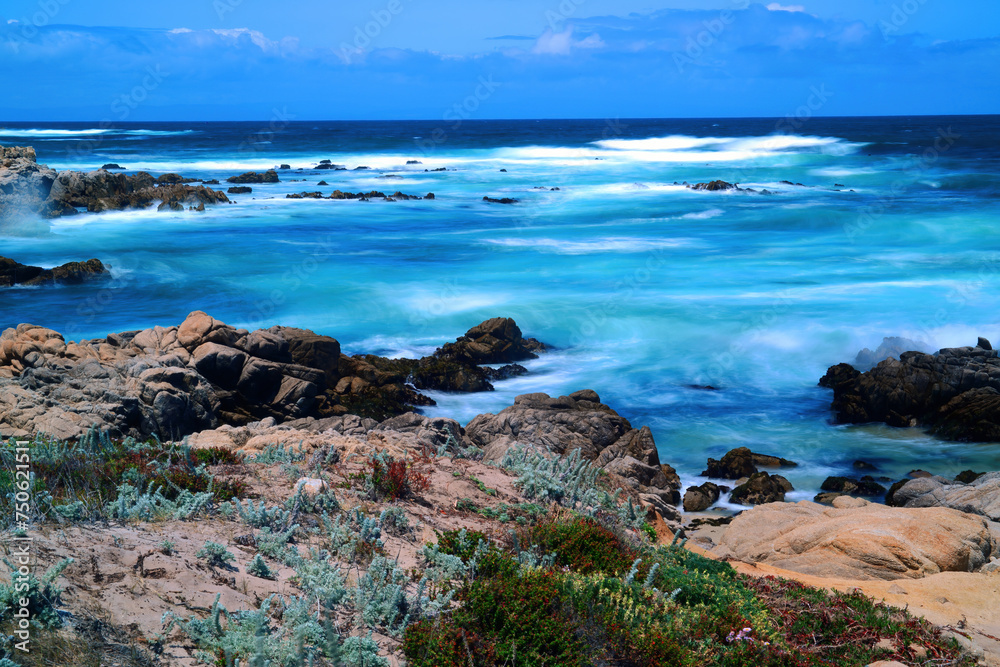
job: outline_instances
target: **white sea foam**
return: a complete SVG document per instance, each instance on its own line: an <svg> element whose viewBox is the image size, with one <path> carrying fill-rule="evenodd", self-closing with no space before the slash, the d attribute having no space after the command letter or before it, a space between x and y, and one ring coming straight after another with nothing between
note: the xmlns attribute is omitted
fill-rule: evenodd
<svg viewBox="0 0 1000 667"><path fill-rule="evenodd" d="M705 211L694 213L683 214L680 219L692 219L699 220L715 218L724 214L724 211L720 209L710 209Z"/></svg>
<svg viewBox="0 0 1000 667"><path fill-rule="evenodd" d="M607 237L584 241L571 241L547 238L522 238L488 239L480 241L484 244L515 248L531 248L546 252L572 255L611 252L635 253L658 249L686 247L693 244L692 239L655 239L628 237Z"/></svg>
<svg viewBox="0 0 1000 667"><path fill-rule="evenodd" d="M175 131L139 129L135 130L123 130L114 128L68 129L14 129L0 128L0 136L7 137L46 138L62 138L88 137L98 135L124 135L147 136L174 136L194 133L196 130L181 130Z"/></svg>

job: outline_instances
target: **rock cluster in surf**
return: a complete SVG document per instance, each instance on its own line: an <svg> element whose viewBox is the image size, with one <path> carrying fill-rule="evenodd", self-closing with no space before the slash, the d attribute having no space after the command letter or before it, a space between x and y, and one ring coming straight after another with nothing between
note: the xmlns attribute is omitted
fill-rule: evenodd
<svg viewBox="0 0 1000 667"><path fill-rule="evenodd" d="M863 373L848 364L841 364L831 367L820 381L820 385L833 390L833 408L837 423L850 424L880 422L899 427L922 426L937 436L947 440L984 441L1000 441L1000 358L987 340L980 338L976 346L943 349L934 354L907 352L880 362L873 368Z"/></svg>

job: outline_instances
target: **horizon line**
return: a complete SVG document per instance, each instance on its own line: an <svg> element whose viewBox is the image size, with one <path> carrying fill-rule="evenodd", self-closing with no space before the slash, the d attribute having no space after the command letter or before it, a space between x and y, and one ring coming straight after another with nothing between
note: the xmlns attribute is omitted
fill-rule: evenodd
<svg viewBox="0 0 1000 667"><path fill-rule="evenodd" d="M782 116L775 115L753 116L665 116L661 117L629 116L545 117L506 117L471 119L463 119L461 123L466 124L506 121L599 121L620 120L643 121L708 120L770 120L794 117L787 114ZM223 123L246 122L270 122L273 118L247 118L245 119L183 119L127 121L61 119L57 120L28 120L0 119L0 129L3 129L3 123L28 124L79 123L87 124L132 125L147 123ZM924 113L902 114L814 115L810 119L912 118L959 117L989 117L1000 116L999 113ZM451 122L446 119L436 118L372 118L368 119L350 118L332 119L310 119L281 121L286 124L316 123L411 122Z"/></svg>

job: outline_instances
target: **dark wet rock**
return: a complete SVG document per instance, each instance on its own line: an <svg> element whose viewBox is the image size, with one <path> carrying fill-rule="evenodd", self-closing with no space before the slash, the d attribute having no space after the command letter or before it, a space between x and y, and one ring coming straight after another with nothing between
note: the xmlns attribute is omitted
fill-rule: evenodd
<svg viewBox="0 0 1000 667"><path fill-rule="evenodd" d="M61 284L77 284L93 278L106 277L111 274L103 263L96 259L88 260L84 262L71 262L49 269L45 269L41 267L24 265L5 257L0 257L0 287L7 287L15 285L35 286Z"/></svg>
<svg viewBox="0 0 1000 667"><path fill-rule="evenodd" d="M693 190L714 191L721 191L739 189L737 185L720 180L717 180L706 183L698 183L687 187Z"/></svg>
<svg viewBox="0 0 1000 667"><path fill-rule="evenodd" d="M326 186L330 185L324 180L321 180L321 181L317 183L317 185L322 186Z"/></svg>
<svg viewBox="0 0 1000 667"><path fill-rule="evenodd" d="M246 186L232 186L227 189L227 194L249 194L253 191L252 187Z"/></svg>
<svg viewBox="0 0 1000 667"><path fill-rule="evenodd" d="M979 336L977 343L977 348L988 350L992 350L993 348L989 340Z"/></svg>
<svg viewBox="0 0 1000 667"><path fill-rule="evenodd" d="M408 165L416 165L423 164L418 160L409 160L405 163Z"/></svg>
<svg viewBox="0 0 1000 667"><path fill-rule="evenodd" d="M216 185L220 184L220 183L218 179L212 179L203 181L204 186L205 185Z"/></svg>
<svg viewBox="0 0 1000 667"><path fill-rule="evenodd" d="M483 201L491 203L506 204L514 204L519 202L519 200L514 198L492 198L488 196L484 196Z"/></svg>
<svg viewBox="0 0 1000 667"><path fill-rule="evenodd" d="M487 377L491 382L496 381L500 381L528 374L528 369L519 364L508 364L495 369L488 367L484 367L483 369Z"/></svg>
<svg viewBox="0 0 1000 667"><path fill-rule="evenodd" d="M515 321L509 318L493 318L473 327L455 342L444 345L434 353L437 357L478 365L485 364L504 364L538 358L537 352L546 350L545 345L532 338L525 339Z"/></svg>
<svg viewBox="0 0 1000 667"><path fill-rule="evenodd" d="M187 178L175 173L167 173L159 176L156 180L156 185L173 185L189 183L198 181L199 179Z"/></svg>
<svg viewBox="0 0 1000 667"><path fill-rule="evenodd" d="M972 470L967 470L959 473L955 478L955 482L970 484L986 473L984 472L977 473Z"/></svg>
<svg viewBox="0 0 1000 667"><path fill-rule="evenodd" d="M106 170L123 170L126 168L121 166L116 163L109 163L104 165L99 169Z"/></svg>
<svg viewBox="0 0 1000 667"><path fill-rule="evenodd" d="M871 471L875 471L878 469L875 465L863 460L857 460L853 462L852 467L857 470Z"/></svg>
<svg viewBox="0 0 1000 667"><path fill-rule="evenodd" d="M883 422L892 426L923 426L943 439L1000 441L1000 362L997 351L978 347L945 348L933 355L916 352L904 352L899 359L886 359L867 372L860 373L845 364L831 367L819 384L834 389L833 407L838 423Z"/></svg>
<svg viewBox="0 0 1000 667"><path fill-rule="evenodd" d="M869 476L865 476L858 480L848 478L839 476L831 476L826 479L821 486L822 491L841 493L843 495L872 497L881 495L886 493L886 489Z"/></svg>
<svg viewBox="0 0 1000 667"><path fill-rule="evenodd" d="M282 170L291 170L291 166L288 164L283 163L279 165L279 169Z"/></svg>
<svg viewBox="0 0 1000 667"><path fill-rule="evenodd" d="M692 512L702 511L707 509L719 500L721 494L719 486L711 482L707 482L699 486L691 486L685 492L683 499L683 506L685 511Z"/></svg>
<svg viewBox="0 0 1000 667"><path fill-rule="evenodd" d="M767 503L784 501L786 492L794 490L788 480L779 475L771 475L766 472L757 472L752 474L746 482L733 489L730 499L733 503L749 505L757 505Z"/></svg>
<svg viewBox="0 0 1000 667"><path fill-rule="evenodd" d="M833 507L835 498L843 497L845 494L838 492L821 492L814 497L813 502Z"/></svg>
<svg viewBox="0 0 1000 667"><path fill-rule="evenodd" d="M104 170L89 173L77 172L60 172L54 181L48 196L48 202L61 206L84 207L91 212L147 208L159 200L161 209L182 210L186 205L209 204L228 202L226 195L201 185L193 186L181 183L165 183L157 185L152 176L144 171L133 174L113 174Z"/></svg>
<svg viewBox="0 0 1000 667"><path fill-rule="evenodd" d="M227 182L239 184L280 183L276 170L268 170L262 173L256 172L246 172L240 175L227 178Z"/></svg>
<svg viewBox="0 0 1000 667"><path fill-rule="evenodd" d="M702 476L725 479L731 479L735 480L750 476L758 471L758 467L780 468L795 467L797 463L778 457L755 453L745 447L740 447L726 453L721 460L708 459L708 468L702 472Z"/></svg>

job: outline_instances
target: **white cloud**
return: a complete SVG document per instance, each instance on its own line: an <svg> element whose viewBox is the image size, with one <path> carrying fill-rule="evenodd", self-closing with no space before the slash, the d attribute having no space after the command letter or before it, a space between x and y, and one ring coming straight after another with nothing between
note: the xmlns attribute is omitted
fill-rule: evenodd
<svg viewBox="0 0 1000 667"><path fill-rule="evenodd" d="M765 7L770 11L800 12L805 12L805 7L802 5L792 5L784 6L776 2L772 2Z"/></svg>
<svg viewBox="0 0 1000 667"><path fill-rule="evenodd" d="M561 55L568 55L572 48L572 37L573 27L568 27L563 32L555 33L550 29L541 35L536 42L532 50L536 54Z"/></svg>
<svg viewBox="0 0 1000 667"><path fill-rule="evenodd" d="M606 46L599 34L595 33L590 35L586 38L573 44L578 48L601 48Z"/></svg>
<svg viewBox="0 0 1000 667"><path fill-rule="evenodd" d="M569 55L574 48L583 49L596 49L606 47L605 43L597 33L590 34L585 39L573 41L573 27L569 26L562 32L555 33L549 29L539 37L532 50L533 54L548 55Z"/></svg>
<svg viewBox="0 0 1000 667"><path fill-rule="evenodd" d="M278 43L267 38L263 34L257 31L244 28L236 29L214 29L211 31L220 36L236 41L246 37L255 45L264 51L269 51L276 50Z"/></svg>

